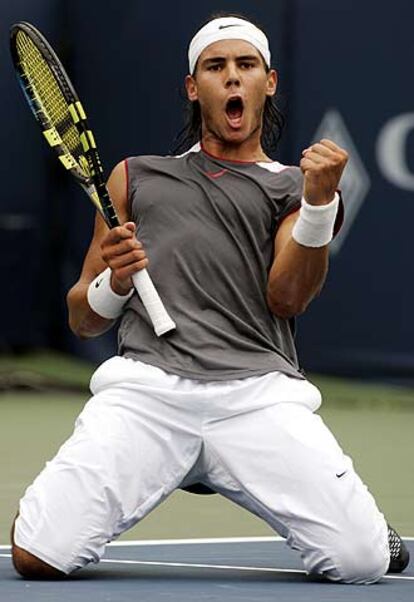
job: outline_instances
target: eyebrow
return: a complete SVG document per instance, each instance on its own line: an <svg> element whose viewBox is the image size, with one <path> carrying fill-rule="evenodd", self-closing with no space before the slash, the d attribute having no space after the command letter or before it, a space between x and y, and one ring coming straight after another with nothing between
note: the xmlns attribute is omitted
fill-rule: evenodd
<svg viewBox="0 0 414 602"><path fill-rule="evenodd" d="M202 64L205 65L212 63L225 62L227 59L227 57L218 56L216 57L210 57L203 60ZM260 58L258 56L254 55L242 55L236 57L236 61L240 62L243 61L255 61L260 62Z"/></svg>

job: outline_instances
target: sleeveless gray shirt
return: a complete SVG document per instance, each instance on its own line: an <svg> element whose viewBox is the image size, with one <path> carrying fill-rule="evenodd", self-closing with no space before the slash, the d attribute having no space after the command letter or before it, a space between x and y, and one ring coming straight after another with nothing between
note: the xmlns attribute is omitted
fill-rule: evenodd
<svg viewBox="0 0 414 602"><path fill-rule="evenodd" d="M175 331L158 339L140 300L135 293L127 303L119 330L119 353L185 377L202 380L225 380L248 377L278 371L301 379L292 333L288 322L273 315L267 306L266 295L268 276L273 259L275 233L283 218L300 207L304 179L299 168L283 166L279 163L241 163L213 158L197 146L181 157L142 156L129 158L126 162L128 174L128 194L131 218L137 223L137 237L142 243L149 259L148 270L161 297L177 327Z"/></svg>

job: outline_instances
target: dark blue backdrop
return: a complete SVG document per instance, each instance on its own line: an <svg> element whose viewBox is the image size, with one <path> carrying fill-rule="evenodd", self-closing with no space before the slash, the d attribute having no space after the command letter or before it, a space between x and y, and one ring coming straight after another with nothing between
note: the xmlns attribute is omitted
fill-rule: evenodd
<svg viewBox="0 0 414 602"><path fill-rule="evenodd" d="M180 88L186 72L186 47L192 32L216 9L245 12L262 23L271 38L274 61L281 75L279 99L289 120L278 160L297 164L302 150L314 137L329 136L345 146L352 156L342 183L348 216L343 232L333 247L330 276L322 295L299 320L298 343L303 366L309 370L382 377L414 375L411 304L413 293L409 245L414 206L412 202L414 183L413 139L414 117L411 69L414 51L411 30L414 7L408 0L395 0L392 10L374 1L284 0L194 3L181 1L159 5L135 1L17 0L0 5L0 58L2 66L0 105L3 120L2 169L3 192L0 207L0 262L4 285L0 313L0 348L9 349L50 345L99 360L113 352L114 335L79 344L67 330L64 297L69 286L77 279L83 256L90 239L93 213L81 191L73 184L46 148L15 81L8 53L8 27L19 19L31 21L43 31L61 55L89 112L107 170L126 156L144 153L168 153L181 122ZM71 202L71 216L68 220L63 210L64 202Z"/></svg>
<svg viewBox="0 0 414 602"><path fill-rule="evenodd" d="M318 133L344 143L350 153L350 161L343 180L343 188L348 212L345 236L333 255L330 275L322 296L299 322L299 344L305 365L311 369L348 374L414 377L414 323L412 312L414 289L412 276L411 231L414 218L413 83L410 73L414 58L414 44L411 28L414 6L409 0L398 0L392 5L370 1L358 2L354 0L331 2L320 0L302 0L298 3L292 35L295 41L294 71L295 75L291 101L291 130L296 155ZM394 128L387 134L385 129L390 120L411 113L411 129ZM390 181L387 169L395 175L395 181ZM379 160L379 145L384 158Z"/></svg>

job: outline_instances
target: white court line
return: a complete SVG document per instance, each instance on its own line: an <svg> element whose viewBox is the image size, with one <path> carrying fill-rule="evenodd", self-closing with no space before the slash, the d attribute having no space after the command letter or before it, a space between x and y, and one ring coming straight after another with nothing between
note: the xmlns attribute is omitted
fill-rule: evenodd
<svg viewBox="0 0 414 602"><path fill-rule="evenodd" d="M112 542L107 546L114 547L133 546L180 545L205 544L237 543L255 543L281 541L286 541L281 536L262 536L260 537L240 537L218 538L202 538L180 539L150 540L139 540L135 541L131 540L119 541Z"/></svg>
<svg viewBox="0 0 414 602"><path fill-rule="evenodd" d="M307 574L306 570L296 569L292 569L269 567L257 567L230 565L205 564L195 563L162 562L156 561L123 560L112 559L102 559L100 562L111 564L123 564L130 565L153 566L167 567L190 568L201 568L221 570L233 570L249 572L283 573L298 574ZM386 575L382 578L387 579L414 581L414 576Z"/></svg>
<svg viewBox="0 0 414 602"><path fill-rule="evenodd" d="M284 573L293 574L307 574L305 570L268 567L255 567L232 565L203 564L197 563L160 562L156 561L121 560L114 559L102 559L99 563L118 564L128 565L151 566L185 568L198 568L220 570L232 570L248 572ZM414 576L392 575L385 575L382 579L414 581ZM11 558L11 554L0 554L0 558Z"/></svg>
<svg viewBox="0 0 414 602"><path fill-rule="evenodd" d="M203 568L223 570L236 570L252 572L252 571L267 572L297 573L306 574L306 571L298 569L281 569L270 567L255 567L231 565L204 564L198 563L161 562L157 561L143 561L127 560L104 559L100 561L102 562L117 564L121 564L153 566L169 567L188 568Z"/></svg>
<svg viewBox="0 0 414 602"><path fill-rule="evenodd" d="M169 562L149 561L129 560L107 559L102 559L100 563L129 565L150 566L164 567L185 568L222 570L226 571L230 570L234 571L251 572L276 573L295 574L307 574L306 571L299 569L292 569L269 567L256 567L232 565L203 564L199 563L189 563ZM414 576L390 575L385 575L383 579L414 581ZM0 554L0 558L11 558L11 554Z"/></svg>

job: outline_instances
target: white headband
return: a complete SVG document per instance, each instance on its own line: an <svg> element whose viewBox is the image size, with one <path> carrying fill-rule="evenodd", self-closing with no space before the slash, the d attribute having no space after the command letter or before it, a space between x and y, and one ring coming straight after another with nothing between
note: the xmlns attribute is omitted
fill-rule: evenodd
<svg viewBox="0 0 414 602"><path fill-rule="evenodd" d="M268 67L270 67L271 58L268 40L265 34L253 24L243 19L232 17L225 17L212 20L200 29L193 38L190 44L188 54L190 74L193 74L198 58L206 47L215 42L223 40L238 39L246 41L253 45L262 55Z"/></svg>

